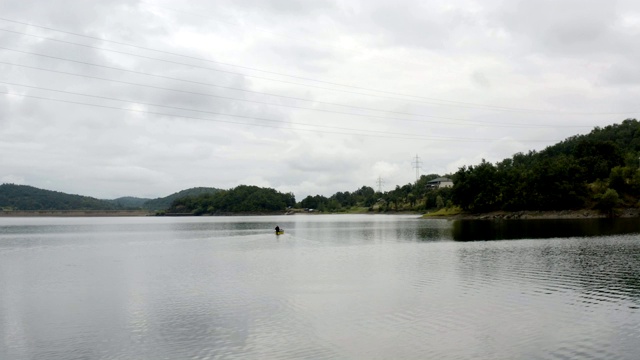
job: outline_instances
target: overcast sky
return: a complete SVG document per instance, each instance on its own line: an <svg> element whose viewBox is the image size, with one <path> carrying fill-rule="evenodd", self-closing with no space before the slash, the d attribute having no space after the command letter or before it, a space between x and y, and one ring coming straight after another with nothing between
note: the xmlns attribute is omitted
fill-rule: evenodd
<svg viewBox="0 0 640 360"><path fill-rule="evenodd" d="M156 198L195 186L230 188L245 183L294 193L298 202L306 196L356 190L364 185L377 188L377 178L383 179L383 191L415 181L417 155L420 174L446 174L484 159L495 163L518 152L540 150L570 136L640 116L640 1L542 0L507 1L257 0L181 1L159 0L23 0L0 2L0 181L101 198L128 196Z"/></svg>

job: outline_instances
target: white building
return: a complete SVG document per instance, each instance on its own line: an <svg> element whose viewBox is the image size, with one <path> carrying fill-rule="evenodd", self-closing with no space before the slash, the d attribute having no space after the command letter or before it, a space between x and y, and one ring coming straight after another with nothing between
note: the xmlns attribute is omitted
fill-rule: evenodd
<svg viewBox="0 0 640 360"><path fill-rule="evenodd" d="M427 182L427 187L432 188L438 188L453 187L453 182L452 180L448 178L440 177Z"/></svg>

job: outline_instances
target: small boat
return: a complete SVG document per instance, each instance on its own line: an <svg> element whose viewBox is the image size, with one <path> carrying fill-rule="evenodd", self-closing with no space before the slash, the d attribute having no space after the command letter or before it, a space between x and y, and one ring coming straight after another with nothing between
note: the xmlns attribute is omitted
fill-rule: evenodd
<svg viewBox="0 0 640 360"><path fill-rule="evenodd" d="M276 235L280 235L284 234L284 230L279 230L281 231L276 231L275 233Z"/></svg>

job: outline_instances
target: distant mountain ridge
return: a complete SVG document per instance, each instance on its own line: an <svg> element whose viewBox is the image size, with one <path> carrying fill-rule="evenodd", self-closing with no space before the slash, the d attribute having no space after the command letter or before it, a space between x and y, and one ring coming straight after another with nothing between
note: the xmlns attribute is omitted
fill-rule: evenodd
<svg viewBox="0 0 640 360"><path fill-rule="evenodd" d="M220 189L208 187L197 187L183 190L165 197L153 199L130 197L123 197L111 200L98 199L91 197L41 189L32 186L11 184L1 184L0 189L0 210L23 210L27 211L38 210L122 210L141 209L153 211L168 209L173 201L182 197L217 193Z"/></svg>
<svg viewBox="0 0 640 360"><path fill-rule="evenodd" d="M144 209L153 210L162 210L167 209L172 206L173 201L180 198L189 197L194 197L205 194L213 194L222 190L220 189L208 187L196 187L192 188L183 190L162 198L158 198L146 201L140 206Z"/></svg>
<svg viewBox="0 0 640 360"><path fill-rule="evenodd" d="M68 194L56 191L46 190L26 185L2 184L0 187L0 207L4 210L115 210L120 209L115 203L86 196Z"/></svg>
<svg viewBox="0 0 640 360"><path fill-rule="evenodd" d="M116 205L117 206L123 208L142 208L145 202L152 200L148 198L144 198L132 197L129 196L125 197L121 197L116 199L110 200L104 200Z"/></svg>

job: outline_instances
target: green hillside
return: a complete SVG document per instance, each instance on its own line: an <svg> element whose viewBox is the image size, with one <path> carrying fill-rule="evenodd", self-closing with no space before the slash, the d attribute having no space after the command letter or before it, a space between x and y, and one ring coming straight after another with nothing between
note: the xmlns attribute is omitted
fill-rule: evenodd
<svg viewBox="0 0 640 360"><path fill-rule="evenodd" d="M147 201L142 204L141 207L148 210L164 210L170 208L172 203L176 200L180 198L189 197L195 197L206 194L213 194L220 191L220 189L208 187L193 187L195 188L186 189L175 193L168 196Z"/></svg>
<svg viewBox="0 0 640 360"><path fill-rule="evenodd" d="M204 194L212 194L220 190L215 188L201 187L186 189L163 198L151 199L132 197L123 197L111 200L103 200L85 196L68 194L55 191L41 189L27 185L1 184L0 189L0 209L9 210L118 210L129 209L161 210L168 209L173 201L182 197L197 196Z"/></svg>
<svg viewBox="0 0 640 360"><path fill-rule="evenodd" d="M386 192L377 192L366 185L352 192L338 192L330 197L308 196L296 205L293 194L280 193L273 189L242 185L229 190L204 187L186 189L168 196L151 200L132 197L104 200L40 189L24 185L4 184L0 186L0 208L7 210L108 210L135 209L200 214L279 211L291 206L326 212L377 211L381 212L416 211L458 207L469 212L540 210L598 209L611 214L619 207L640 207L640 121L628 119L621 123L595 129L588 134L574 136L538 152L518 153L494 164L484 161L477 165L464 166L455 173L443 175L453 180L453 187L438 188L429 184L431 180L438 178L439 174L423 175L416 183L407 184Z"/></svg>
<svg viewBox="0 0 640 360"><path fill-rule="evenodd" d="M116 205L117 207L125 209L138 209L142 208L145 203L152 199L144 198L132 197L121 197L116 199L110 200L105 200Z"/></svg>
<svg viewBox="0 0 640 360"><path fill-rule="evenodd" d="M90 197L77 195L72 195L60 192L41 189L26 185L2 184L0 187L0 208L6 210L115 210L120 208L116 204L106 201Z"/></svg>
<svg viewBox="0 0 640 360"><path fill-rule="evenodd" d="M627 119L621 123L595 129L588 134L571 137L540 152L531 151L526 154L520 153L495 164L483 161L480 165L463 167L454 175L453 202L468 211L481 212L500 210L514 211L525 210L563 210L587 208L596 208L610 212L616 207L639 207L640 191L640 122L634 119Z"/></svg>
<svg viewBox="0 0 640 360"><path fill-rule="evenodd" d="M229 190L220 190L213 193L204 193L199 195L176 198L168 212L173 213L191 213L195 215L226 213L266 213L285 210L289 206L295 205L295 198L292 193L284 194L279 192L274 189L254 186L241 185Z"/></svg>

